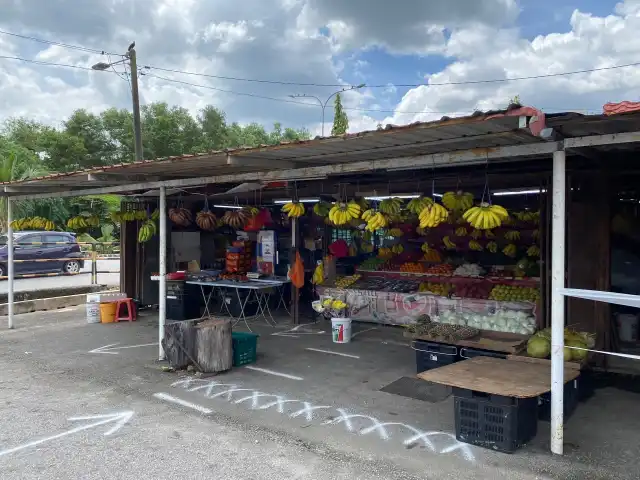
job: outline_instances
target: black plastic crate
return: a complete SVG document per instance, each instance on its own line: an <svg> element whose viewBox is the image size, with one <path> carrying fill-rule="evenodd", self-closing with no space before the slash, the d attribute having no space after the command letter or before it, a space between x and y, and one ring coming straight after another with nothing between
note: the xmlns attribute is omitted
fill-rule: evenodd
<svg viewBox="0 0 640 480"><path fill-rule="evenodd" d="M579 382L580 376L564 385L563 410L563 418L565 423L569 419L576 409L580 399L580 389ZM549 422L551 418L551 392L548 392L538 397L538 418L542 421Z"/></svg>
<svg viewBox="0 0 640 480"><path fill-rule="evenodd" d="M465 389L453 388L455 415L456 437L459 441L505 453L512 453L535 437L537 433L538 410L538 401L537 397L525 399L495 395Z"/></svg>
<svg viewBox="0 0 640 480"><path fill-rule="evenodd" d="M506 359L507 355L508 354L486 350L470 348L460 348L459 355L462 360L474 358L480 356L491 357L495 358Z"/></svg>
<svg viewBox="0 0 640 480"><path fill-rule="evenodd" d="M431 369L440 367L454 363L459 360L458 351L456 346L417 340L413 342L413 347L416 352L416 369L418 373Z"/></svg>

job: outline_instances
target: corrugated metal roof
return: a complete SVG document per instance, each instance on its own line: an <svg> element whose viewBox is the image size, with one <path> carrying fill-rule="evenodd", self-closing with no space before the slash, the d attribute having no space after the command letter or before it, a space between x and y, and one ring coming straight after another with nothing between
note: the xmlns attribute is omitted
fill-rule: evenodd
<svg viewBox="0 0 640 480"><path fill-rule="evenodd" d="M473 148L486 148L535 142L540 140L532 135L529 130L519 128L519 115L510 115L515 109L494 112L478 113L467 117L455 118L444 118L438 121L417 123L401 126L389 125L385 128L333 137L318 137L310 140L185 155L113 165L64 173L58 173L10 183L14 185L29 185L41 187L76 187L89 188L121 183L125 181L139 182L150 176L165 179L188 178L299 167L338 164L367 160L374 160L444 152Z"/></svg>
<svg viewBox="0 0 640 480"><path fill-rule="evenodd" d="M547 115L533 108L513 105L507 110L482 113L478 112L470 116L458 118L444 118L438 121L417 123L401 126L388 125L386 128L346 135L254 147L185 155L114 165L11 182L11 186L32 187L36 191L96 188L134 183L236 174L368 161L478 149L478 150L545 142L538 135L545 126L553 127L564 137L570 137L640 130L640 113L608 116L587 116L571 113ZM526 127L522 128L522 117L527 119Z"/></svg>

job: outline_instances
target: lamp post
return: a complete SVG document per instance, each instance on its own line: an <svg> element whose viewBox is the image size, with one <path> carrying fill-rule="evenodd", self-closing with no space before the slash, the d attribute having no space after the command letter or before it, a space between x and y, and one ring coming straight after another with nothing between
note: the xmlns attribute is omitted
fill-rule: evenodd
<svg viewBox="0 0 640 480"><path fill-rule="evenodd" d="M95 64L91 67L93 70L104 71L118 64L124 63L128 61L131 72L131 83L133 107L134 141L135 160L140 162L143 158L143 153L141 129L140 109L139 98L137 70L137 64L135 46L135 41L129 47L127 52L122 60L111 63L100 62Z"/></svg>
<svg viewBox="0 0 640 480"><path fill-rule="evenodd" d="M316 100L320 106L322 110L322 115L321 134L324 138L325 110L331 98L340 93L363 88L367 85L363 83L362 84L346 87L333 93L327 98L325 102L322 102L322 100L316 96L305 94L301 94L289 95L290 98L311 98Z"/></svg>

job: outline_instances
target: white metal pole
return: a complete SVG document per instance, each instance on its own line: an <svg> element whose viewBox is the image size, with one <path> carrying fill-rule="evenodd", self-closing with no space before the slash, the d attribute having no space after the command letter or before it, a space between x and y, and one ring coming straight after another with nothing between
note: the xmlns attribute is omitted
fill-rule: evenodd
<svg viewBox="0 0 640 480"><path fill-rule="evenodd" d="M8 329L14 329L13 321L14 309L14 243L12 223L13 219L12 208L13 203L11 198L7 196L7 239L8 259L7 264L8 286Z"/></svg>
<svg viewBox="0 0 640 480"><path fill-rule="evenodd" d="M565 297L561 291L565 286L565 241L566 191L566 159L564 150L554 152L553 157L552 190L552 242L551 271L552 275L551 292L551 343L552 347L551 360L551 449L553 453L563 455L563 434L564 351L565 303Z"/></svg>
<svg viewBox="0 0 640 480"><path fill-rule="evenodd" d="M165 353L162 344L164 333L166 318L166 260L167 238L166 191L166 187L161 185L159 199L159 250L159 334L159 360L165 360Z"/></svg>

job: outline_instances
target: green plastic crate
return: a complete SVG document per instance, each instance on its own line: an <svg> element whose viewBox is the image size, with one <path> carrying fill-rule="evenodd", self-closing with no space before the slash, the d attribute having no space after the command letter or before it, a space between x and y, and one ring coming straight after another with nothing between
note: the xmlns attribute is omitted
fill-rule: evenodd
<svg viewBox="0 0 640 480"><path fill-rule="evenodd" d="M259 335L253 333L237 332L232 332L233 364L233 366L240 366L257 362L256 361L257 355L257 340Z"/></svg>

